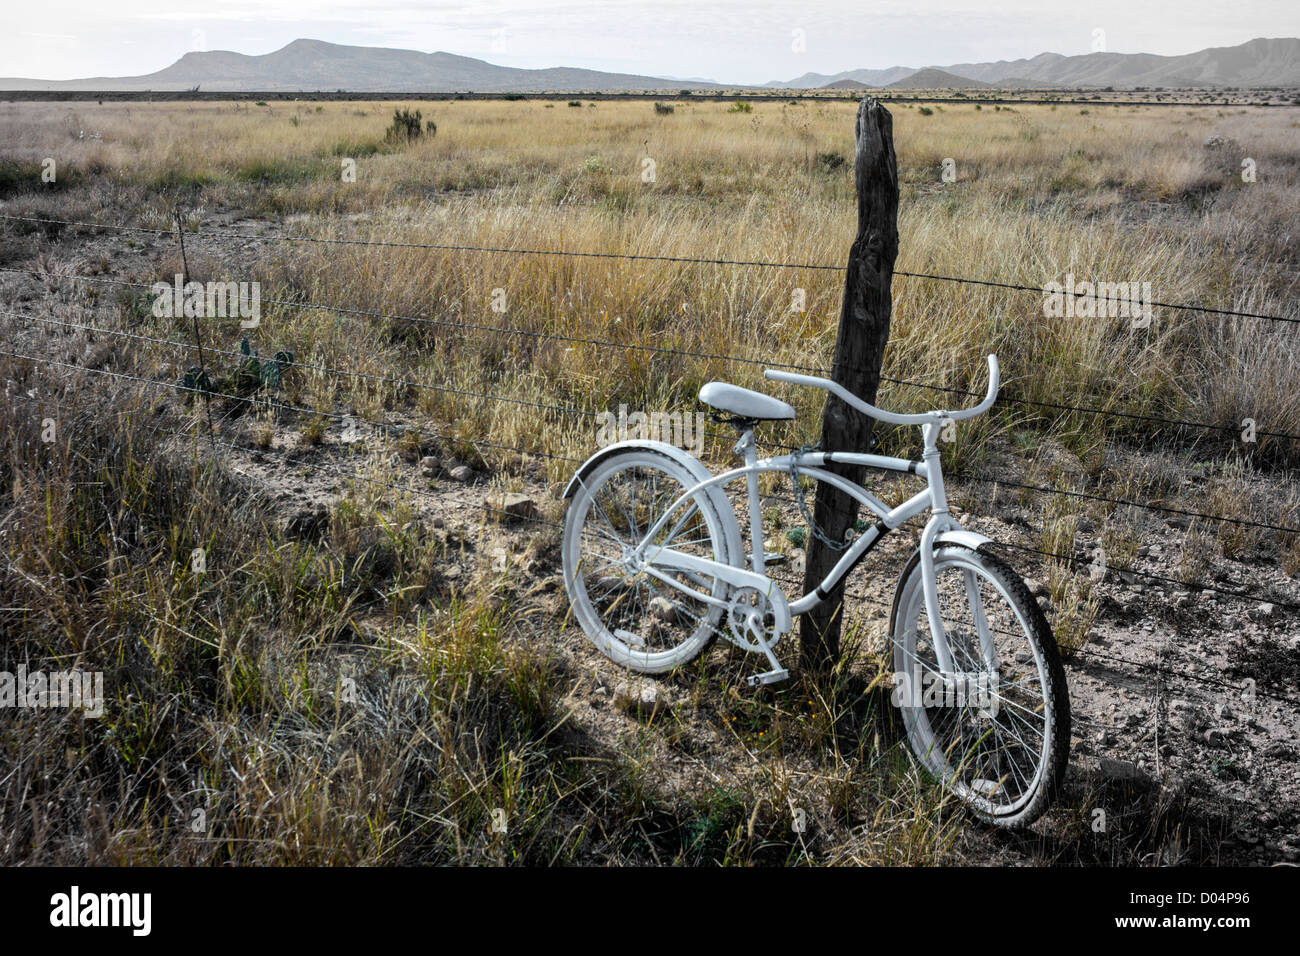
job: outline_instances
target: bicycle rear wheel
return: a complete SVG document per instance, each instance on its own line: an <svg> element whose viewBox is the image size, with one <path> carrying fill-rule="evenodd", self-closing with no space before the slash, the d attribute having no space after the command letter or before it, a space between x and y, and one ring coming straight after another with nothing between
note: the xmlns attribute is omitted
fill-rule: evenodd
<svg viewBox="0 0 1300 956"><path fill-rule="evenodd" d="M614 662L642 673L660 673L685 664L703 652L720 632L730 587L717 576L639 563L632 553L660 517L699 480L683 464L652 449L632 447L608 456L586 475L567 509L562 546L564 581L576 620L593 643ZM733 564L732 546L723 517L706 491L698 491L679 507L653 539L652 548L667 548L726 564Z"/></svg>
<svg viewBox="0 0 1300 956"><path fill-rule="evenodd" d="M895 691L910 748L919 763L988 823L1010 827L1031 823L1047 808L1062 782L1068 756L1070 725L1068 693L1059 654L1048 622L1020 577L994 556L950 544L935 550L935 571L941 615L954 670L942 674L925 607L919 551L904 571L895 599L890 628L895 679L903 688Z"/></svg>

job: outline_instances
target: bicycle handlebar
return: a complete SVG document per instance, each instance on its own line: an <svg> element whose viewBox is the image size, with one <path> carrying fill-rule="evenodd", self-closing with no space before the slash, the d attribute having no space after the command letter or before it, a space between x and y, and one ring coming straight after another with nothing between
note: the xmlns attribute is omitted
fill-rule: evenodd
<svg viewBox="0 0 1300 956"><path fill-rule="evenodd" d="M890 412L876 407L862 400L837 383L825 378L769 369L763 372L767 379L823 389L835 395L851 407L866 415L887 423L899 425L920 425L931 424L947 420L963 420L985 413L995 402L999 387L999 365L995 355L991 354L987 356L989 368L989 383L986 397L977 406L953 412L937 410L918 414L905 414Z"/></svg>

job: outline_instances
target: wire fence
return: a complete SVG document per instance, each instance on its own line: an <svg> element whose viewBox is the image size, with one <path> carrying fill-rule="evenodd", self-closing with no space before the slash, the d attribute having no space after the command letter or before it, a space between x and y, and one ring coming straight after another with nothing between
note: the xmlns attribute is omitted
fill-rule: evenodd
<svg viewBox="0 0 1300 956"><path fill-rule="evenodd" d="M517 256L545 256L642 261L723 266L842 272L845 267L837 264L803 263L700 257L670 256L630 253L597 252L556 249L538 249L461 244L448 244L349 238L250 234L218 229L205 229L204 235L258 242L290 242L471 252ZM1299 324L1300 316L1284 316L1192 304L1184 304L1116 298L1108 300L1114 303ZM1041 287L990 280L902 270L894 270L892 275L1036 293L1041 295L1060 292ZM172 234L172 230L35 217L0 215L0 220L167 235ZM1082 298L1084 293L1073 293Z"/></svg>
<svg viewBox="0 0 1300 956"><path fill-rule="evenodd" d="M290 309L331 312L347 318L406 323L618 350L829 375L826 369L758 360L744 356L708 352L423 316L412 316L296 299L261 299L264 304ZM839 265L429 243L335 237L256 235L220 229L203 229L200 235L244 241L319 243L523 256L547 256L801 270L843 271ZM1023 490L1041 496L1063 496L1145 511L1290 535L1300 534L1300 527L1104 495L1078 489L1033 484L1005 476L952 472L954 479ZM222 399L240 405L369 426L387 435L415 430L424 438L461 443L574 466L582 459L496 442L485 436L466 437L328 410L294 405L259 396L222 395ZM284 366L331 376L360 378L376 384L526 407L557 416L592 418L603 412L390 375L382 375L289 359ZM200 343L197 320L193 343L10 310L0 310L8 318L180 350L246 359L245 353ZM1028 400L1009 395L999 401L1026 408L1128 420L1178 429L1237 433L1237 425L1182 420L1119 409ZM1135 578L1218 594L1235 601L1272 604L1295 612L1300 605L1262 595L1136 569L1103 567L1102 576L1123 585ZM472 497L374 478L353 467L336 473L396 492L445 501L554 529L561 525L540 517L508 514ZM211 390L15 351L1 350L0 355L78 373L102 375L148 387L189 393L197 398L211 399ZM1074 660L1090 658L1176 677L1187 682L1237 691L1244 688L1227 681L1107 653L1087 643L1074 654ZM183 244L182 228L168 229L0 214L0 220L62 227L174 236ZM1201 305L1117 300L1122 302L1212 315L1286 323L1300 323L1300 318ZM154 285L115 278L0 267L0 272L45 280L102 283L124 288L152 289ZM899 276L1044 294L1050 290L1016 283L897 270ZM1007 546L1074 569L1090 565L1082 558L1010 542ZM887 383L979 399L978 393L939 384L882 376ZM209 420L207 441L211 449L248 450L245 446L220 440ZM1258 695L1300 708L1300 698L1257 689ZM1300 443L1300 435L1260 429L1256 435ZM890 607L869 594L845 590L850 597L884 607ZM286 449L260 449L289 457ZM711 437L728 438L714 429Z"/></svg>

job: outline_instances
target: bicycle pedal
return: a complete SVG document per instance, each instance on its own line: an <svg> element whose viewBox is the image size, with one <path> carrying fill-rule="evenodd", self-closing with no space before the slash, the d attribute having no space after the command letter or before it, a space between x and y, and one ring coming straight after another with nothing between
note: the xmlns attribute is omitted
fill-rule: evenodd
<svg viewBox="0 0 1300 956"><path fill-rule="evenodd" d="M789 672L785 669L777 669L747 677L746 682L749 686L753 687L780 682L789 679Z"/></svg>
<svg viewBox="0 0 1300 956"><path fill-rule="evenodd" d="M784 564L787 559L787 555L777 552L764 552L764 561L766 566L778 566Z"/></svg>

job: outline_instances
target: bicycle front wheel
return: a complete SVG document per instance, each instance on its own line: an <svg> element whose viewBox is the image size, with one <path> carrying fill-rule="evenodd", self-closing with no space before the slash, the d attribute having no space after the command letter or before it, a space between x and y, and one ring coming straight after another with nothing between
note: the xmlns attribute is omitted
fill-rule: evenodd
<svg viewBox="0 0 1300 956"><path fill-rule="evenodd" d="M608 456L585 476L567 509L562 544L564 581L576 620L593 643L614 662L641 673L661 673L691 661L710 645L722 626L729 586L717 576L658 566L635 559L634 551L656 523L698 480L683 464L652 449L632 447ZM732 546L725 520L707 491L697 491L673 512L652 541L651 551L666 548L726 564L733 564Z"/></svg>
<svg viewBox="0 0 1300 956"><path fill-rule="evenodd" d="M900 579L891 622L895 691L910 748L919 763L985 821L1002 827L1024 826L1045 811L1061 784L1069 754L1070 712L1064 672L1050 626L1021 578L996 557L959 546L941 546L935 550L935 572L940 615L951 658L951 670L943 671L934 644L924 598L919 551Z"/></svg>

